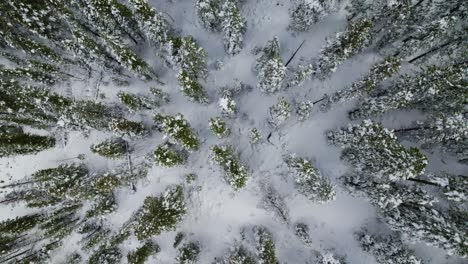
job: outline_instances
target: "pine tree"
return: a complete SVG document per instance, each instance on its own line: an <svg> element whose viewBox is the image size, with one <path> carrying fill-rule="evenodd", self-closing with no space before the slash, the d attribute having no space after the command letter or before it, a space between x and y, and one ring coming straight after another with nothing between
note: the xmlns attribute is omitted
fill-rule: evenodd
<svg viewBox="0 0 468 264"><path fill-rule="evenodd" d="M356 234L357 240L365 251L371 254L376 258L379 263L386 264L422 264L423 262L418 258L409 250L405 247L400 239L389 236L385 237L381 236L374 236L370 235L365 232L360 232Z"/></svg>
<svg viewBox="0 0 468 264"><path fill-rule="evenodd" d="M191 242L184 244L179 250L178 255L176 259L177 263L182 264L192 264L197 263L199 254L200 254L201 250L200 244L197 242Z"/></svg>
<svg viewBox="0 0 468 264"><path fill-rule="evenodd" d="M25 133L21 127L12 126L4 125L0 125L0 157L5 157L18 155L33 154L51 148L55 146L55 139L51 137L47 136L42 136L33 134Z"/></svg>
<svg viewBox="0 0 468 264"><path fill-rule="evenodd" d="M249 132L250 143L252 144L256 144L262 139L262 135L260 133L257 128L251 128Z"/></svg>
<svg viewBox="0 0 468 264"><path fill-rule="evenodd" d="M259 81L257 86L262 92L269 93L274 93L280 90L282 87L283 82L286 76L286 68L283 64L279 51L280 47L278 38L276 37L269 41L263 49L259 58L257 59L255 68L257 72L257 77Z"/></svg>
<svg viewBox="0 0 468 264"><path fill-rule="evenodd" d="M336 198L336 192L333 185L329 181L328 179L324 178L318 170L313 166L311 161L306 159L297 157L293 154L292 154L285 158L285 160L289 168L292 172L293 170L294 180L299 191L309 199L316 202L324 203L332 201Z"/></svg>
<svg viewBox="0 0 468 264"><path fill-rule="evenodd" d="M461 111L468 95L465 88L467 84L466 79L466 74L463 69L466 68L466 64L449 66L431 66L424 68L419 72L414 75L405 75L386 89L386 92L375 97L371 97L364 100L358 107L358 108L350 113L350 118L356 118L365 117L382 114L393 109L403 109L418 108L428 112L438 112L451 113Z"/></svg>
<svg viewBox="0 0 468 264"><path fill-rule="evenodd" d="M215 146L217 145L211 147L212 159L215 162L222 168L225 174L224 177L228 184L229 184L236 190L243 188L246 184L249 177L248 168L241 163L234 150L232 146Z"/></svg>
<svg viewBox="0 0 468 264"><path fill-rule="evenodd" d="M104 157L113 159L116 158L120 158L125 155L128 151L128 144L124 139L120 138L110 138L98 144L94 145L91 146L91 151L94 153Z"/></svg>
<svg viewBox="0 0 468 264"><path fill-rule="evenodd" d="M372 22L369 20L362 20L360 21L349 24L346 30L337 34L334 40L328 42L321 52L317 61L304 66L305 65L300 65L293 78L292 85L299 85L313 76L317 76L320 80L324 80L330 76L337 68L341 64L346 60L357 54L359 52L370 42L370 30L372 26Z"/></svg>
<svg viewBox="0 0 468 264"><path fill-rule="evenodd" d="M131 121L126 119L112 119L110 123L109 124L109 129L113 132L120 136L131 137L141 137L145 136L148 132L147 130L142 123L138 122Z"/></svg>
<svg viewBox="0 0 468 264"><path fill-rule="evenodd" d="M186 162L187 158L187 154L182 151L176 149L174 145L166 143L158 146L153 155L154 155L155 162L160 166L167 167L172 167L184 164Z"/></svg>
<svg viewBox="0 0 468 264"><path fill-rule="evenodd" d="M221 27L224 34L224 46L227 53L231 55L235 55L239 53L242 49L243 45L243 36L246 30L246 23L244 19L240 14L240 11L235 0L226 0L221 8L222 12L222 18Z"/></svg>
<svg viewBox="0 0 468 264"><path fill-rule="evenodd" d="M162 232L172 230L181 219L185 213L186 209L184 198L183 189L181 186L176 186L167 189L160 197L147 197L144 202L142 207L136 215L136 221L134 225L135 234L138 239L141 240L149 238L154 235L158 235Z"/></svg>
<svg viewBox="0 0 468 264"><path fill-rule="evenodd" d="M145 110L149 110L159 106L162 102L148 98L148 96L138 95L124 92L120 91L117 95L117 96L122 104L123 104L133 112L135 112L139 111L143 109Z"/></svg>
<svg viewBox="0 0 468 264"><path fill-rule="evenodd" d="M188 36L186 37L173 37L170 41L168 45L168 50L170 51L171 59L171 63L178 69L186 74L190 77L194 79L201 78L205 78L207 74L207 63L206 65L207 52L201 47L197 44L193 37Z"/></svg>
<svg viewBox="0 0 468 264"><path fill-rule="evenodd" d="M321 20L330 13L335 10L340 1L328 1L320 0L316 1L306 0L298 0L295 5L290 11L290 15L291 19L289 28L300 32L304 31L308 31L313 25Z"/></svg>
<svg viewBox="0 0 468 264"><path fill-rule="evenodd" d="M412 127L395 130L395 132L423 144L423 147L427 148L439 145L445 150L458 154L461 159L466 159L467 155L465 147L468 143L468 121L465 115L461 113L452 114L439 114L429 117L429 119L423 122L419 122L414 126Z"/></svg>
<svg viewBox="0 0 468 264"><path fill-rule="evenodd" d="M295 233L307 247L312 247L313 243L311 237L310 239L309 231L309 227L304 223L297 223L295 226Z"/></svg>
<svg viewBox="0 0 468 264"><path fill-rule="evenodd" d="M127 260L129 264L142 264L152 255L159 252L160 251L160 247L155 243L151 241L146 241L142 246L131 252L127 255Z"/></svg>
<svg viewBox="0 0 468 264"><path fill-rule="evenodd" d="M190 151L198 150L200 143L198 137L182 114L178 114L174 116L165 116L160 114L156 114L154 118L156 124L167 136L183 146L185 148Z"/></svg>
<svg viewBox="0 0 468 264"><path fill-rule="evenodd" d="M422 182L428 184L438 186L444 197L451 202L456 206L460 205L461 206L467 202L468 202L468 177L463 175L457 175L446 173L440 173L436 174L428 174L428 182Z"/></svg>
<svg viewBox="0 0 468 264"><path fill-rule="evenodd" d="M237 243L231 247L229 251L223 258L216 261L214 262L217 264L252 264L257 263L252 253L247 250L249 249Z"/></svg>
<svg viewBox="0 0 468 264"><path fill-rule="evenodd" d="M212 31L219 31L221 24L220 12L222 9L223 1L219 0L197 0L195 6L198 16L204 27Z"/></svg>
<svg viewBox="0 0 468 264"><path fill-rule="evenodd" d="M277 259L275 251L275 244L273 240L273 238L271 234L265 227L257 226L255 227L254 228L254 235L256 243L256 247L258 252L259 263L264 264L268 264L277 263Z"/></svg>
<svg viewBox="0 0 468 264"><path fill-rule="evenodd" d="M308 119L309 118L313 108L314 103L311 101L303 101L296 104L296 113L298 117L299 121L304 121Z"/></svg>
<svg viewBox="0 0 468 264"><path fill-rule="evenodd" d="M284 123L287 119L288 120L291 114L291 107L289 102L283 97L279 97L277 103L270 107L269 109L270 117L268 121L273 127L277 127Z"/></svg>
<svg viewBox="0 0 468 264"><path fill-rule="evenodd" d="M365 120L363 123L356 125L349 125L347 129L342 129L328 134L329 142L343 148L342 158L353 166L356 172L368 175L372 175L377 178L387 178L391 180L414 178L421 174L424 170L427 164L427 158L416 148L405 149L402 145L398 143L394 133L384 128L380 125L369 120Z"/></svg>
<svg viewBox="0 0 468 264"><path fill-rule="evenodd" d="M157 48L161 48L166 45L169 40L171 33L171 28L169 24L163 16L149 4L147 0L129 0L132 6L134 13L135 19L138 23L141 30L149 41L153 45Z"/></svg>
<svg viewBox="0 0 468 264"><path fill-rule="evenodd" d="M362 79L358 81L353 83L351 86L337 92L330 96L325 97L325 101L321 105L320 107L322 111L326 111L330 108L332 104L338 103L342 103L367 94L371 94L376 88L378 83L393 75L400 70L400 60L396 58L390 57L384 58L384 60L373 65L368 74Z"/></svg>
<svg viewBox="0 0 468 264"><path fill-rule="evenodd" d="M210 118L209 125L211 131L219 138L224 138L229 136L231 132L230 128L228 127L226 123L222 118L218 117L214 118Z"/></svg>
<svg viewBox="0 0 468 264"><path fill-rule="evenodd" d="M319 255L317 264L345 264L347 263L344 257L342 256L337 255L332 252L324 252L326 253L322 254Z"/></svg>

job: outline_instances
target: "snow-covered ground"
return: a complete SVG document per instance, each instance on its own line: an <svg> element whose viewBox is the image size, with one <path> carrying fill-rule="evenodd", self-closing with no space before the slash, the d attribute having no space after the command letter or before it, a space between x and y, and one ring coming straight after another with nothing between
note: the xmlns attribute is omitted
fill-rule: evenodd
<svg viewBox="0 0 468 264"><path fill-rule="evenodd" d="M368 202L351 196L340 185L338 178L349 169L340 159L340 150L328 144L325 137L327 131L350 124L346 113L353 107L352 103L337 105L325 114L314 109L311 117L303 122L299 122L294 112L286 123L274 130L268 123L269 107L275 103L278 97L283 96L291 102L320 99L323 95L343 88L361 77L379 57L365 51L347 61L326 81L313 80L273 95L265 95L256 88L257 80L253 69L256 57L251 51L256 47L262 47L276 35L280 40L282 61L287 60L302 41L307 41L289 67L295 67L303 58L310 59L317 55L327 38L344 29L346 23L344 10L332 14L305 33L294 33L288 30L290 1L277 1L267 0L245 1L242 7L242 14L247 20L247 31L245 37L245 46L239 55L231 56L225 54L221 34L209 32L201 26L195 13L193 1L154 0L150 3L159 10L164 11L172 25L184 35L192 35L208 53L209 76L204 84L211 100L210 105L202 105L188 101L181 93L173 72L163 67L150 50L145 52L145 60L152 62L165 85L146 83L135 80L124 91L147 93L149 86L155 86L170 94L171 102L157 110L165 114L182 113L202 140L202 146L198 151L191 153L188 162L181 167L171 168L152 167L147 178L138 182L136 192L124 187L118 191L118 210L106 217L106 221L117 230L141 205L146 196L160 194L171 184L184 182L184 175L193 172L199 177L190 187L187 203L188 211L182 222L178 224L177 231L183 231L193 240L199 241L203 249L198 263L209 263L226 252L235 240L240 240L240 229L255 225L263 225L273 233L278 258L281 263L313 263L313 251L305 246L294 233L294 224L300 221L309 225L314 249L320 251L332 249L339 254L345 255L349 263L366 264L376 263L375 259L361 249L353 234L364 226L381 228L382 232L388 231L383 224L378 222L375 210ZM80 132L70 132L68 142L64 147L60 145L39 154L0 159L1 178L5 183L25 177L38 170L59 165L66 159L85 154L85 162L92 171L104 171L126 163L126 159L113 161L102 158L90 152L89 146L109 137L110 133L92 131L87 137ZM336 200L326 204L313 203L298 193L282 157L291 152L311 159L324 176L330 178L336 186L337 194ZM215 144L229 144L235 147L242 161L249 167L250 177L245 188L236 192L223 180L221 170L209 158L209 147ZM233 132L227 139L219 139L208 129L209 118L221 116L218 89L224 86L234 85L237 80L253 88L240 94L236 99L239 111L235 119L225 119ZM286 222L262 205L263 186L273 186L285 199L289 216ZM132 158L136 161L141 160L159 144L164 142L163 134L154 130L150 136L130 142L133 149ZM173 263L177 252L172 246L176 231L164 233L155 238L162 250L147 263ZM416 249L417 256L432 264L453 263L464 263L456 259L445 259L443 252L432 247L418 244L410 246ZM100 92L105 94L104 102L117 102L116 93L124 88L114 86L109 82L102 82ZM56 262L79 247L78 240L72 237L57 252ZM82 83L72 84L71 93L78 98L94 99L93 92L88 92ZM26 212L21 206L9 207L1 206L0 219L6 219ZM148 111L127 116L132 120L143 121L148 127L152 126L152 112ZM256 127L264 137L258 145L249 144L249 129ZM123 245L123 253L135 248L138 244L136 240ZM404 116L384 121L389 124L401 124L405 122ZM223 64L219 70L215 66L219 61ZM451 166L439 163L434 166ZM71 92L59 89L61 93Z"/></svg>

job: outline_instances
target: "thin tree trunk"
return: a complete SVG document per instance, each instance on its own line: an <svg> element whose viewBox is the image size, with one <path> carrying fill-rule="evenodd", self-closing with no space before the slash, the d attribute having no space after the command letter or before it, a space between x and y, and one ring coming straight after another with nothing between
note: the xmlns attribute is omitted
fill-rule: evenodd
<svg viewBox="0 0 468 264"><path fill-rule="evenodd" d="M430 54L447 46L458 41L459 40L458 38L451 41L445 43L437 47L431 49L423 53L408 61L408 63L413 63L413 62L418 60Z"/></svg>
<svg viewBox="0 0 468 264"><path fill-rule="evenodd" d="M6 188L19 186L32 183L36 183L38 181L27 181L25 182L15 183L7 185L1 186L0 185L0 189L4 189Z"/></svg>
<svg viewBox="0 0 468 264"><path fill-rule="evenodd" d="M418 130L425 129L429 129L431 128L426 126L424 127L419 127L403 128L394 130L395 133L405 132Z"/></svg>
<svg viewBox="0 0 468 264"><path fill-rule="evenodd" d="M304 40L292 55L285 65L286 68L289 64L294 58L298 52L302 47L306 40Z"/></svg>
<svg viewBox="0 0 468 264"><path fill-rule="evenodd" d="M438 184L425 180L414 178L409 178L408 181L411 181L421 183L435 186L439 186Z"/></svg>

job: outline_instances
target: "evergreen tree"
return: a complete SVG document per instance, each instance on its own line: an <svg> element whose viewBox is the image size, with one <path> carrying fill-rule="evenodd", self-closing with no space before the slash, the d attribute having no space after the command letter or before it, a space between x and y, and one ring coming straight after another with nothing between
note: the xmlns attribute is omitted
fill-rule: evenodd
<svg viewBox="0 0 468 264"><path fill-rule="evenodd" d="M358 81L353 83L351 86L339 91L335 93L331 96L326 96L324 101L320 107L322 111L326 111L330 108L332 104L338 103L342 103L367 94L371 94L376 88L378 83L384 80L399 71L401 61L398 58L388 57L383 60L384 61L379 62L372 66L369 73L362 79Z"/></svg>
<svg viewBox="0 0 468 264"><path fill-rule="evenodd" d="M141 137L145 136L148 132L147 130L142 123L138 122L131 121L126 119L112 119L110 123L109 124L109 129L113 132L120 136L133 137Z"/></svg>
<svg viewBox="0 0 468 264"><path fill-rule="evenodd" d="M441 67L437 66L431 66L424 68L419 72L414 75L405 75L386 89L386 92L377 96L368 98L362 101L356 110L350 113L350 118L358 118L381 114L393 109L401 109L418 108L430 112L438 112L451 113L461 111L466 100L467 100L468 94L465 87L467 86L465 69L467 64L459 64L461 65L445 66Z"/></svg>
<svg viewBox="0 0 468 264"><path fill-rule="evenodd" d="M297 223L295 226L295 233L307 247L312 247L313 243L311 237L310 239L309 231L309 227L304 223Z"/></svg>
<svg viewBox="0 0 468 264"><path fill-rule="evenodd" d="M290 11L290 15L291 19L289 27L294 30L299 32L304 31L308 31L313 25L321 20L330 13L334 11L337 7L340 1L341 0L335 1L336 0L330 1L320 0L316 1L308 0L298 0L295 5Z"/></svg>
<svg viewBox="0 0 468 264"><path fill-rule="evenodd" d="M200 254L201 250L200 244L197 242L191 242L184 244L179 250L176 260L179 264L192 264L197 263L199 254Z"/></svg>
<svg viewBox="0 0 468 264"><path fill-rule="evenodd" d="M318 170L313 166L311 161L306 159L297 157L293 154L285 158L285 160L288 166L293 172L294 176L294 180L299 191L301 193L306 196L310 200L322 203L333 201L336 197L336 192L333 186L328 179L324 178Z"/></svg>
<svg viewBox="0 0 468 264"><path fill-rule="evenodd" d="M25 133L21 127L12 126L4 125L0 125L0 157L5 157L18 155L33 154L51 148L55 146L55 139L51 137L47 136L42 136L33 134Z"/></svg>
<svg viewBox="0 0 468 264"><path fill-rule="evenodd" d="M160 251L160 247L155 243L151 241L147 241L142 246L131 252L127 255L127 260L129 264L142 264L152 255L159 252Z"/></svg>
<svg viewBox="0 0 468 264"><path fill-rule="evenodd" d="M457 175L446 173L440 173L436 174L428 174L428 182L421 182L428 184L439 187L440 190L445 198L450 201L456 206L463 206L468 200L468 177L463 175Z"/></svg>
<svg viewBox="0 0 468 264"><path fill-rule="evenodd" d="M386 264L422 264L423 262L418 258L409 250L405 247L400 239L389 236L388 237L378 236L374 236L367 234L364 232L360 232L356 234L356 236L358 241L364 250L365 251L371 254L376 258L379 263Z"/></svg>
<svg viewBox="0 0 468 264"><path fill-rule="evenodd" d="M187 122L182 114L178 114L174 116L164 116L160 114L156 114L154 118L156 124L167 136L183 146L185 148L190 151L198 150L200 143L198 137Z"/></svg>
<svg viewBox="0 0 468 264"><path fill-rule="evenodd" d="M268 264L277 263L277 259L275 251L275 246L272 235L271 234L266 228L260 226L256 226L255 228L254 226L254 235L256 243L256 247L258 252L259 263L266 264Z"/></svg>
<svg viewBox="0 0 468 264"><path fill-rule="evenodd" d="M249 130L249 136L251 145L252 144L256 144L262 139L262 135L260 133L257 128L253 128Z"/></svg>
<svg viewBox="0 0 468 264"><path fill-rule="evenodd" d="M172 167L184 164L186 162L187 158L187 154L182 151L177 150L173 145L169 144L165 144L159 145L155 151L154 152L154 157L155 161L159 166L168 167Z"/></svg>
<svg viewBox="0 0 468 264"><path fill-rule="evenodd" d="M231 55L235 55L239 53L243 46L243 36L246 30L246 23L244 19L240 14L240 11L235 0L226 0L222 6L222 18L221 26L224 33L224 46L227 53Z"/></svg>
<svg viewBox="0 0 468 264"><path fill-rule="evenodd" d="M135 112L139 111L143 109L148 109L149 110L159 106L162 102L148 98L148 96L139 95L127 93L122 91L117 94L117 95L121 103L123 104L133 112Z"/></svg>
<svg viewBox="0 0 468 264"><path fill-rule="evenodd" d="M257 77L259 81L257 86L262 92L269 93L274 93L280 90L282 87L283 82L286 76L286 68L283 64L280 54L279 49L279 41L277 37L267 43L267 45L263 49L259 58L257 59L255 68L257 72Z"/></svg>
<svg viewBox="0 0 468 264"><path fill-rule="evenodd" d="M287 119L289 119L291 112L291 107L289 102L283 97L279 97L277 103L269 108L270 117L268 120L270 124L274 127L277 127L284 123Z"/></svg>
<svg viewBox="0 0 468 264"><path fill-rule="evenodd" d="M328 42L321 52L317 61L304 66L300 65L294 76L292 81L292 85L299 85L313 76L317 76L321 80L328 78L337 68L341 64L346 60L357 54L359 52L370 42L370 30L372 26L372 22L369 20L362 20L360 21L351 23L344 32L337 33L337 34L334 40Z"/></svg>
<svg viewBox="0 0 468 264"><path fill-rule="evenodd" d="M212 31L219 31L221 24L220 12L224 1L218 0L197 0L195 6L198 15L200 20L205 28Z"/></svg>
<svg viewBox="0 0 468 264"><path fill-rule="evenodd" d="M181 219L185 213L186 209L184 198L183 190L181 186L176 186L167 189L164 194L158 197L147 197L144 202L142 207L136 215L136 220L134 227L136 237L140 240L146 239L154 235L158 235L162 232L172 230Z"/></svg>
<svg viewBox="0 0 468 264"><path fill-rule="evenodd" d="M185 233L181 232L178 232L175 237L173 247L176 248L177 248L182 241L186 237Z"/></svg>
<svg viewBox="0 0 468 264"><path fill-rule="evenodd" d="M91 146L91 151L94 153L104 157L113 159L116 158L120 158L125 155L128 151L128 144L124 139L120 138L110 138L98 144L94 145Z"/></svg>
<svg viewBox="0 0 468 264"><path fill-rule="evenodd" d="M217 118L211 118L209 122L209 126L211 131L219 138L224 138L229 136L231 132L230 128L229 128L223 119L219 117L215 117Z"/></svg>
<svg viewBox="0 0 468 264"><path fill-rule="evenodd" d="M299 102L296 106L296 113L298 116L299 121L304 121L308 119L309 118L313 108L314 103L310 101L301 101L303 102Z"/></svg>
<svg viewBox="0 0 468 264"><path fill-rule="evenodd" d="M149 4L147 0L129 0L132 6L134 13L135 19L138 23L141 30L152 45L156 46L156 48L161 48L166 45L169 40L171 33L171 29L169 24L163 16Z"/></svg>
<svg viewBox="0 0 468 264"><path fill-rule="evenodd" d="M215 146L217 145L211 147L212 159L215 162L222 168L225 174L224 177L227 182L236 190L243 188L245 186L249 176L247 166L242 165L234 151L233 146Z"/></svg>
<svg viewBox="0 0 468 264"><path fill-rule="evenodd" d="M252 264L257 263L252 253L248 251L245 247L241 245L236 243L235 245L231 247L228 253L221 259L216 259L215 263L218 264Z"/></svg>
<svg viewBox="0 0 468 264"><path fill-rule="evenodd" d="M345 264L347 263L344 257L340 256L337 255L331 252L324 252L326 253L322 254L319 255L317 264Z"/></svg>
<svg viewBox="0 0 468 264"><path fill-rule="evenodd" d="M379 178L387 178L391 180L406 179L416 177L422 173L426 167L427 161L426 157L416 148L405 149L402 145L398 143L394 133L384 128L380 125L369 120L365 120L363 123L356 125L349 125L347 129L342 129L328 134L329 142L343 148L342 158L353 166L356 173L361 173Z"/></svg>

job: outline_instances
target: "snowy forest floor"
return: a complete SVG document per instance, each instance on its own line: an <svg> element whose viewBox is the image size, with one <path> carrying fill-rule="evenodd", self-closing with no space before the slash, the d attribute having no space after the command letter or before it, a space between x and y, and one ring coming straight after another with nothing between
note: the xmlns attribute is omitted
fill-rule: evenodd
<svg viewBox="0 0 468 264"><path fill-rule="evenodd" d="M281 263L304 263L313 259L313 254L294 234L294 223L300 221L309 225L314 249L319 251L333 249L338 253L346 256L349 263L369 264L376 263L374 258L363 251L353 236L354 232L365 226L387 232L385 225L379 222L374 208L366 201L351 196L340 185L338 178L346 173L348 168L340 159L340 150L328 144L325 135L327 131L345 126L350 122L346 113L353 107L352 103L336 105L326 114L315 110L307 121L300 122L294 114L286 123L274 130L268 123L268 108L276 102L278 97L283 96L291 102L320 99L325 93L332 93L359 79L379 59L378 55L364 51L346 62L326 81L313 80L273 95L265 95L256 88L257 80L253 69L256 57L251 51L256 47L262 47L275 36L279 38L281 46L281 56L285 62L304 39L305 43L289 67L294 67L304 58L309 59L317 55L327 38L344 29L346 24L344 11L333 14L317 24L307 33L293 33L288 30L290 1L274 1L268 0L246 1L242 8L243 15L247 20L247 32L245 36L245 46L240 54L231 57L225 54L221 34L209 32L201 26L196 16L192 1L180 1L152 0L152 5L165 12L172 25L184 35L192 35L208 53L209 74L204 86L208 92L211 101L208 106L190 102L181 94L176 77L149 50L144 52L146 61L151 62L165 84L147 83L135 80L125 89L129 92L145 92L150 87L157 87L170 94L171 102L156 111L171 115L182 113L200 137L202 145L198 151L191 153L188 162L181 167L171 168L152 167L147 178L137 183L135 192L129 188L123 188L118 191L118 210L107 217L106 221L117 230L140 206L146 196L160 194L170 184L183 183L185 174L195 173L199 176L191 186L187 213L176 231L163 233L155 239L161 247L161 253L154 256L154 263L172 263L177 253L172 244L177 231L184 231L192 239L201 242L202 248L199 263L211 263L214 258L223 254L236 239L240 239L239 229L248 226L263 225L273 232L277 256ZM63 160L85 154L84 162L91 170L104 171L120 165L125 166L126 160L108 160L90 152L89 146L109 137L111 133L93 131L88 135L75 131L68 134L66 143L36 155L31 155L0 159L1 179L6 183L20 179L40 169L57 166ZM291 153L312 159L318 169L336 185L337 195L336 200L326 204L314 204L295 190L293 181L289 176L283 156ZM249 168L251 175L244 190L235 191L223 181L221 169L210 161L209 147L216 144L229 144L235 146L242 160ZM243 92L237 99L239 112L234 119L225 119L233 132L227 139L219 139L208 129L209 118L220 116L218 88L235 84L235 79L253 88ZM95 76L87 84L71 83L57 88L57 92L80 98L97 100L109 103L117 102L116 93L122 90L105 77L99 81L99 76ZM264 186L273 186L285 199L288 211L287 219L282 219L262 205ZM163 134L153 131L150 136L131 142L134 151L130 154L134 162L142 159L158 145L164 142ZM447 259L441 250L421 244L411 246L426 263L463 263L455 258ZM419 113L412 115L393 113L391 117L382 120L387 127L408 125ZM461 171L466 168L449 161L442 163L436 154L429 157L431 166L445 167ZM131 120L142 121L150 128L153 124L151 110L128 116ZM0 220L23 214L20 206L13 208L2 206L0 210ZM79 247L74 245L79 240L72 237L62 248L58 249L57 260ZM249 143L249 129L256 127L262 135L261 143L254 145ZM123 244L126 251L134 249L137 242ZM215 66L220 60L222 65L220 69ZM102 98L95 95L104 94Z"/></svg>

